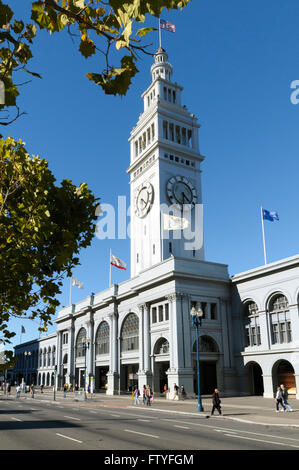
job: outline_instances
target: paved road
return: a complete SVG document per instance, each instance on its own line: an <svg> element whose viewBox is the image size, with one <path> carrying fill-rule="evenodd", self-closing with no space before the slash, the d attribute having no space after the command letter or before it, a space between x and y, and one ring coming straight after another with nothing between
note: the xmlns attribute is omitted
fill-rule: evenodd
<svg viewBox="0 0 299 470"><path fill-rule="evenodd" d="M97 403L52 402L23 398L19 400L12 398L0 397L0 430L1 434L0 445L1 450L124 450L279 450L299 450L299 430L292 428L284 429L282 434L281 429L227 421L220 417L186 416L168 413L162 414L153 408L112 406L101 406Z"/></svg>

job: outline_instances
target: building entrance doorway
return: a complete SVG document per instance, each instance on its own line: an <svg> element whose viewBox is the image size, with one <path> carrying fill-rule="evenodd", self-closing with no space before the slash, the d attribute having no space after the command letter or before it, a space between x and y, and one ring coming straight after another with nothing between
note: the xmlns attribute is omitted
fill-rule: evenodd
<svg viewBox="0 0 299 470"><path fill-rule="evenodd" d="M201 395L208 395L212 394L217 386L217 362L212 362L208 361L206 362L200 361L199 366L200 391ZM197 363L198 362L194 361L194 390L197 395L197 391L198 393L197 386Z"/></svg>
<svg viewBox="0 0 299 470"><path fill-rule="evenodd" d="M247 371L248 385L250 395L259 396L263 396L264 393L263 376L262 370L259 364L254 362L250 362L246 367Z"/></svg>
<svg viewBox="0 0 299 470"><path fill-rule="evenodd" d="M103 392L107 389L105 389L105 385L107 384L107 374L109 371L109 367L107 366L97 366L95 369L95 389L98 391Z"/></svg>
<svg viewBox="0 0 299 470"><path fill-rule="evenodd" d="M276 387L282 384L287 388L289 394L294 395L296 395L296 385L294 369L290 362L286 361L287 360L282 360L277 364L275 368L276 370L276 375L275 373L275 369L273 376Z"/></svg>

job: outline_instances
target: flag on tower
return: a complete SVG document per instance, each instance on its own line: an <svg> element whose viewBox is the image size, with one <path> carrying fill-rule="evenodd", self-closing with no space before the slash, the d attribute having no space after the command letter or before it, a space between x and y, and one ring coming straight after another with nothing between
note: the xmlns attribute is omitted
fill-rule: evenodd
<svg viewBox="0 0 299 470"><path fill-rule="evenodd" d="M74 286L75 286L81 289L83 289L83 287L84 287L82 282L80 282L77 278L73 277L72 276L71 285Z"/></svg>
<svg viewBox="0 0 299 470"><path fill-rule="evenodd" d="M126 270L126 263L112 254L111 252L110 255L110 264L120 269Z"/></svg>
<svg viewBox="0 0 299 470"><path fill-rule="evenodd" d="M263 219L266 220L272 221L277 220L278 222L279 218L278 213L275 211L270 211L263 209Z"/></svg>
<svg viewBox="0 0 299 470"><path fill-rule="evenodd" d="M164 29L170 32L175 33L175 25L165 20L160 19L160 28L163 29Z"/></svg>
<svg viewBox="0 0 299 470"><path fill-rule="evenodd" d="M180 217L165 213L163 213L163 229L166 230L182 230L189 227L189 223L188 219L181 217Z"/></svg>

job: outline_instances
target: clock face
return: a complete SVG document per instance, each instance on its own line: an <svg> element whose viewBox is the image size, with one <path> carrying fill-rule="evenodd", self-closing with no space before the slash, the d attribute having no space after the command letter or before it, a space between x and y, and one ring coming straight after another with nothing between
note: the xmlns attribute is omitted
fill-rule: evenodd
<svg viewBox="0 0 299 470"><path fill-rule="evenodd" d="M150 183L143 183L137 190L135 198L135 213L138 217L143 218L150 211L153 201L154 192L153 187Z"/></svg>
<svg viewBox="0 0 299 470"><path fill-rule="evenodd" d="M195 188L192 184L187 178L179 176L171 177L167 184L167 192L170 202L178 206L182 209L184 205L190 205L192 210L197 200L197 196Z"/></svg>

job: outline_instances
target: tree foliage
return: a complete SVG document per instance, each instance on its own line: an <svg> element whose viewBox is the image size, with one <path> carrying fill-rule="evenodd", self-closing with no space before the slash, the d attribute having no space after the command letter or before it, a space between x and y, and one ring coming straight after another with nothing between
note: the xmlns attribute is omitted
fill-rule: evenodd
<svg viewBox="0 0 299 470"><path fill-rule="evenodd" d="M15 12L6 4L0 0L0 77L5 86L5 105L1 104L0 109L9 108L15 106L17 111L15 116L6 115L1 119L0 124L5 125L10 123L20 115L20 111L17 105L17 98L20 92L20 88L16 83L16 74L22 72L35 77L41 78L37 71L33 71L27 66L32 56L32 45L34 41L38 41L38 29L46 30L51 34L56 34L65 30L73 37L78 39L78 51L87 59L95 55L101 56L99 70L87 73L87 78L103 89L105 93L115 95L122 95L126 94L132 79L138 71L137 66L138 57L140 52L152 54L147 45L143 43L144 37L156 28L143 27L147 15L159 16L163 8L169 9L182 9L192 0L111 0L107 1L97 0L40 0L29 2L31 10L31 23L26 24L25 19L15 18ZM115 58L114 52L118 52L118 65L111 64L111 54Z"/></svg>
<svg viewBox="0 0 299 470"><path fill-rule="evenodd" d="M0 282L0 336L7 341L16 333L9 331L8 322L11 317L22 317L26 314L29 319L38 318L45 329L60 302L56 298L62 284L62 278L66 275L71 276L72 269L79 264L78 252L90 244L95 231L96 210L97 200L90 191L85 183L77 187L68 180L63 180L60 186L55 185L55 179L48 167L47 161L36 156L29 156L23 142L9 138L0 142L0 257L1 261Z"/></svg>

